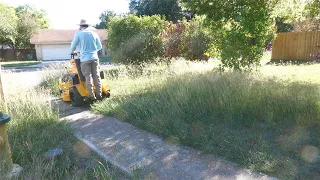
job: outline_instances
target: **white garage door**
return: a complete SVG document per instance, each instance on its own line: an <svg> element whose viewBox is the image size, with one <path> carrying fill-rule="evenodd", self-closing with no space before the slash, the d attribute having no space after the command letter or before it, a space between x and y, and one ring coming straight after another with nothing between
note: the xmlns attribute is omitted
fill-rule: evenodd
<svg viewBox="0 0 320 180"><path fill-rule="evenodd" d="M42 48L42 56L44 61L53 60L65 60L70 59L70 55L71 51L70 50L71 44L63 44L59 45L43 45Z"/></svg>

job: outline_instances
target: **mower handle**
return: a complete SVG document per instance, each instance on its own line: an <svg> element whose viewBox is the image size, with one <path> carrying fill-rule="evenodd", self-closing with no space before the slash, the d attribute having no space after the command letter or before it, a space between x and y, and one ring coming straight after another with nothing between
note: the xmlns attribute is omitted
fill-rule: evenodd
<svg viewBox="0 0 320 180"><path fill-rule="evenodd" d="M71 59L74 59L74 56L79 56L80 54L80 52L74 52L76 53L71 53Z"/></svg>

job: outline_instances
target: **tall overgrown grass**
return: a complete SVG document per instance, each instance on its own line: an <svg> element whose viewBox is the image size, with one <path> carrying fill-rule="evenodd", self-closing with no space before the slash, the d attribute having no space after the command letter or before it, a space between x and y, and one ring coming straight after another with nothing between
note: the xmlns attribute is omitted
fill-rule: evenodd
<svg viewBox="0 0 320 180"><path fill-rule="evenodd" d="M319 106L320 98L319 89L320 81L319 65L307 65L265 66L251 73L245 72L216 72L219 63L213 60L206 63L175 60L168 64L146 64L139 66L118 66L104 70L111 86L112 98L94 105L93 110L106 115L115 116L136 126L157 134L165 138L168 142L190 146L198 149L205 153L213 154L256 171L260 171L284 179L315 179L320 176L320 162L319 158L320 138L320 110ZM49 76L52 82L57 82L57 76ZM53 83L48 83L51 89L57 88Z"/></svg>
<svg viewBox="0 0 320 180"><path fill-rule="evenodd" d="M293 79L289 81L285 78L269 77L259 72L247 73L228 72L224 73L213 71L214 64L202 63L187 63L183 61L176 61L168 67L151 65L144 68L138 68L139 74L132 73L128 68L108 70L113 97L93 106L94 110L100 113L117 117L139 127L162 136L170 142L191 146L201 150L205 153L210 153L237 163L245 167L279 177L281 179L314 179L320 176L320 162L319 158L320 138L320 109L319 105L320 99L319 88L317 84ZM276 70L273 75L277 74Z"/></svg>
<svg viewBox="0 0 320 180"><path fill-rule="evenodd" d="M68 67L69 63L62 63L60 64L55 64L49 67L46 67L42 72L42 79L39 85L41 87L52 90L51 91L51 94L55 96L59 95L59 80L63 75L67 74L67 69L66 71L65 67Z"/></svg>
<svg viewBox="0 0 320 180"><path fill-rule="evenodd" d="M59 179L114 179L116 175L105 173L110 169L105 163L101 163L101 159L90 151L91 150L75 138L73 130L70 126L60 119L58 109L54 108L52 102L51 90L37 87L22 87L24 82L19 82L7 83L10 81L16 81L16 78L9 79L14 76L23 76L19 74L9 73L11 74L4 74L3 78L5 85L10 86L5 88L6 97L11 120L8 126L8 135L11 148L13 162L23 167L23 171L19 179L50 179L54 180ZM52 159L47 158L45 154L49 149L62 148L63 154ZM45 80L54 78L58 75L50 69L40 73L45 75ZM0 166L0 179L6 179L5 172L3 168L5 166Z"/></svg>

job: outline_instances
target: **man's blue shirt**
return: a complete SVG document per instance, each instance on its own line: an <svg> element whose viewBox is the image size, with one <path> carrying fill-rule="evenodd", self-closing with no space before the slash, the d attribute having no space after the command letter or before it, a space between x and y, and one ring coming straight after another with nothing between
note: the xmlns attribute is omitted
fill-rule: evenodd
<svg viewBox="0 0 320 180"><path fill-rule="evenodd" d="M80 46L80 58L81 62L92 60L97 60L99 59L98 55L98 51L102 49L102 45L99 36L95 32L88 30L84 29L77 32L74 36L73 40L71 44L71 51L74 52L79 44Z"/></svg>

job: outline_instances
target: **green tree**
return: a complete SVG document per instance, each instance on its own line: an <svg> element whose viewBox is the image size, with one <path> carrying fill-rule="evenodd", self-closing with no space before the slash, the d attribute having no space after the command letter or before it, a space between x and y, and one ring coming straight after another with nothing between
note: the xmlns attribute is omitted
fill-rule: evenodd
<svg viewBox="0 0 320 180"><path fill-rule="evenodd" d="M130 0L129 5L129 7L130 13L134 13L139 5L140 4L140 0Z"/></svg>
<svg viewBox="0 0 320 180"><path fill-rule="evenodd" d="M34 34L38 32L39 29L45 29L49 28L49 20L48 20L46 12L43 10L39 10L32 6L28 5L24 5L16 8L16 14L19 19L18 20L17 29L17 33L15 39L15 44L17 48L31 48L32 46L30 43L30 39Z"/></svg>
<svg viewBox="0 0 320 180"><path fill-rule="evenodd" d="M131 12L135 13L138 15L160 15L165 16L167 20L172 21L176 21L181 19L185 16L184 13L179 5L179 0L130 0L130 8Z"/></svg>
<svg viewBox="0 0 320 180"><path fill-rule="evenodd" d="M100 23L95 25L95 28L98 29L106 29L108 25L112 19L112 18L116 17L116 13L113 11L107 10L100 14L99 19L100 19Z"/></svg>
<svg viewBox="0 0 320 180"><path fill-rule="evenodd" d="M301 31L319 31L320 29L320 0L305 0L307 1L305 6L304 17L303 19L298 21L293 24L294 28L294 31L298 32Z"/></svg>
<svg viewBox="0 0 320 180"><path fill-rule="evenodd" d="M277 33L288 32L289 32L293 31L294 27L292 23L290 23L286 22L286 19L278 17L277 16L276 21Z"/></svg>
<svg viewBox="0 0 320 180"><path fill-rule="evenodd" d="M0 3L0 26L0 44L4 44L11 45L13 46L14 42L14 36L16 35L17 19L18 19L15 13L15 9L12 7L5 5L7 4Z"/></svg>
<svg viewBox="0 0 320 180"><path fill-rule="evenodd" d="M317 9L318 4L320 8L319 0L273 0L275 3L272 14L272 17L275 17L276 20L277 32L281 32L302 31L311 31L317 29L317 24L319 23L315 17L317 15L320 9Z"/></svg>
<svg viewBox="0 0 320 180"><path fill-rule="evenodd" d="M320 19L320 0L312 0L306 5L306 9L309 15L313 18Z"/></svg>
<svg viewBox="0 0 320 180"><path fill-rule="evenodd" d="M285 23L291 23L295 22L299 20L302 20L306 17L305 10L308 3L308 0L272 0L274 6L271 13L272 16L275 17L281 18Z"/></svg>
<svg viewBox="0 0 320 180"><path fill-rule="evenodd" d="M258 65L260 61L265 46L265 42L269 39L271 34L273 34L271 14L273 7L270 0L237 0L231 1L209 0L205 1L199 0L181 0L184 6L199 15L205 15L206 17L207 23L211 30L214 36L214 48L210 48L215 51L214 53L220 55L224 67L230 67L236 69L240 69L249 67L253 64Z"/></svg>

